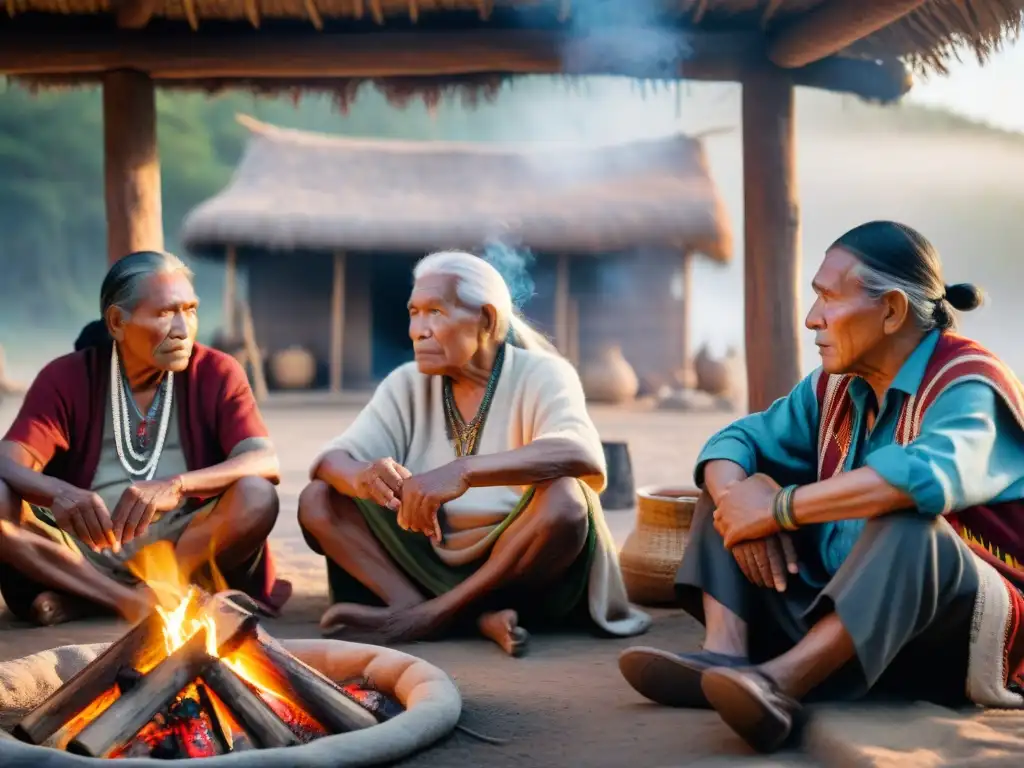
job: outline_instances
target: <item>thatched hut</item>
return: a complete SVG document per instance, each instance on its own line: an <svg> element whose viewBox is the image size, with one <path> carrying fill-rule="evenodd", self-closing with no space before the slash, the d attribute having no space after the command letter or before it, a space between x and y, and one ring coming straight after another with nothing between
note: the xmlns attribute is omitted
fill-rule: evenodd
<svg viewBox="0 0 1024 768"><path fill-rule="evenodd" d="M470 94L516 74L615 75L662 80L696 79L742 83L745 203L746 357L750 408L760 409L791 388L799 376L799 210L795 180L794 87L800 85L850 93L880 101L897 100L911 87L910 67L939 72L960 47L972 48L982 59L1021 23L1024 0L443 0L64 0L8 0L0 14L0 72L32 87L101 82L104 90L108 248L111 259L133 248L162 246L154 87L181 87L211 90L241 86L263 90L320 88L333 91L344 104L360 82L374 81L398 101L418 93L431 100L453 85Z"/></svg>
<svg viewBox="0 0 1024 768"><path fill-rule="evenodd" d="M245 269L256 340L269 354L298 345L314 353L322 382L334 389L365 386L412 356L405 309L414 261L430 250L455 247L476 249L496 237L531 251L535 259L530 270L537 292L526 311L571 359L589 358L601 341L614 340L628 350L628 359L641 372L669 374L687 361L685 313L691 258L699 254L723 263L731 254L731 233L699 140L681 136L598 147L386 141L337 137L274 127L243 117L253 133L230 185L186 216L182 240L194 252L227 262L225 330L234 332L235 269Z"/></svg>

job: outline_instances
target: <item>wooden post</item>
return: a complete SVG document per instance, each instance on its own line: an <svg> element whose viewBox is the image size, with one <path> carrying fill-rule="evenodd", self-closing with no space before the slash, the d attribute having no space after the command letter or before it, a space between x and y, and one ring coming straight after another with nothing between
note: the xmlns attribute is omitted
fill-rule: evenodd
<svg viewBox="0 0 1024 768"><path fill-rule="evenodd" d="M800 372L799 309L800 233L794 149L794 88L781 74L767 72L753 75L742 84L742 132L744 183L744 285L746 362L748 383L748 407L751 412L763 410L775 399L788 393L798 383Z"/></svg>
<svg viewBox="0 0 1024 768"><path fill-rule="evenodd" d="M250 304L245 300L241 304L241 333L246 352L252 371L254 396L258 403L264 402L268 396L269 391L263 366L263 356L256 339Z"/></svg>
<svg viewBox="0 0 1024 768"><path fill-rule="evenodd" d="M330 344L330 389L333 393L342 391L343 385L344 318L345 273L346 257L344 252L335 252L334 258L333 283L331 305Z"/></svg>
<svg viewBox="0 0 1024 768"><path fill-rule="evenodd" d="M570 363L575 367L580 366L580 327L579 304L577 299L571 297L568 302L568 339L566 356Z"/></svg>
<svg viewBox="0 0 1024 768"><path fill-rule="evenodd" d="M147 74L133 71L120 70L105 73L103 84L103 103L105 170L105 193L108 231L108 262L113 263L129 253L140 250L162 250L164 246L162 223L160 172L157 143L155 97L153 82Z"/></svg>
<svg viewBox="0 0 1024 768"><path fill-rule="evenodd" d="M233 245L228 245L225 254L225 269L223 303L223 330L225 338L235 340L236 332L237 277L236 250Z"/></svg>
<svg viewBox="0 0 1024 768"><path fill-rule="evenodd" d="M570 288L570 275L569 258L566 254L562 253L557 256L554 302L554 318L555 346L563 356L568 356L570 352L570 320L569 316Z"/></svg>
<svg viewBox="0 0 1024 768"><path fill-rule="evenodd" d="M692 275L693 253L688 249L683 251L681 269L682 288L681 303L680 355L681 359L680 367L682 382L689 382L689 374L691 367L691 355L689 329L692 303Z"/></svg>

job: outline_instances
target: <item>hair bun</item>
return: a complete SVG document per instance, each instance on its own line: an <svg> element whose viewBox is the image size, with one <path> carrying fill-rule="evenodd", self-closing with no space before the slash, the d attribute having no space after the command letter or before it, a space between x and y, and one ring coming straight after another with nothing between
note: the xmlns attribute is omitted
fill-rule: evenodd
<svg viewBox="0 0 1024 768"><path fill-rule="evenodd" d="M952 285L945 286L945 298L954 309L961 311L970 311L975 309L983 303L984 295L978 287L970 283L961 283Z"/></svg>

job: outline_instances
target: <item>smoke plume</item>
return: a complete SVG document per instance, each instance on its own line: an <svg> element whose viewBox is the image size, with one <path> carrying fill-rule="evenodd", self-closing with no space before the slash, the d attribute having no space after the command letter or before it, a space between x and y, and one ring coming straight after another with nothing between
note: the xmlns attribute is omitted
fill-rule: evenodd
<svg viewBox="0 0 1024 768"><path fill-rule="evenodd" d="M482 258L497 270L504 280L511 294L513 306L517 312L522 312L523 308L535 295L535 284L529 270L535 261L535 257L529 249L524 248L516 249L500 241L492 240L487 243L483 249Z"/></svg>

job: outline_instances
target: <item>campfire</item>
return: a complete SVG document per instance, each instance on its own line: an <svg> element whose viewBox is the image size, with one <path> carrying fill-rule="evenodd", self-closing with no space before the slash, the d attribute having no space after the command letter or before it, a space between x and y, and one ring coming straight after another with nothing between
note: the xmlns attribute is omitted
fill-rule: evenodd
<svg viewBox="0 0 1024 768"><path fill-rule="evenodd" d="M180 581L171 548L153 544L133 559L132 568L158 596L156 609L22 719L13 732L21 741L97 758L148 757L170 759L209 757L246 750L299 745L327 735L371 727L401 711L399 705L359 679L339 685L288 652L260 626L256 615L223 593L210 594Z"/></svg>

